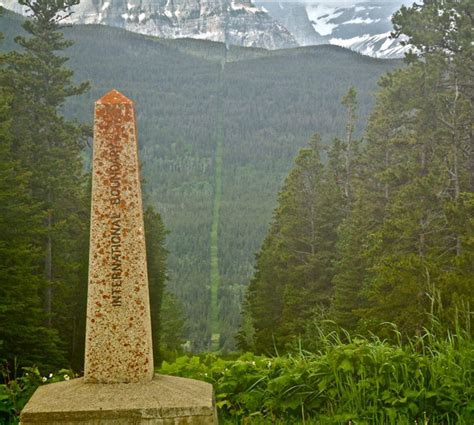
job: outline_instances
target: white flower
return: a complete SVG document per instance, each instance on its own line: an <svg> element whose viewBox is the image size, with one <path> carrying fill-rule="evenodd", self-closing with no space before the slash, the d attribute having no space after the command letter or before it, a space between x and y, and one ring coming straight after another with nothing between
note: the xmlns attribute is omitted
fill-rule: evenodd
<svg viewBox="0 0 474 425"><path fill-rule="evenodd" d="M49 375L49 378L52 378L53 376L53 375L51 372Z"/></svg>
<svg viewBox="0 0 474 425"><path fill-rule="evenodd" d="M70 378L68 374L65 374L64 377L65 382L66 381L70 380Z"/></svg>
<svg viewBox="0 0 474 425"><path fill-rule="evenodd" d="M256 365L255 361L253 361L251 362L252 366L256 366Z"/></svg>
<svg viewBox="0 0 474 425"><path fill-rule="evenodd" d="M46 377L42 377L42 382L46 382L47 380L47 378Z"/></svg>

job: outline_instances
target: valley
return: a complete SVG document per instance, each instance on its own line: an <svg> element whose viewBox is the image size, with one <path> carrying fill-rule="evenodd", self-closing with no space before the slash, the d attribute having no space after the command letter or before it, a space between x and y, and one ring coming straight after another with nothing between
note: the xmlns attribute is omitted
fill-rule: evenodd
<svg viewBox="0 0 474 425"><path fill-rule="evenodd" d="M218 318L219 348L227 352L235 348L234 336L240 321L240 311L246 285L253 271L254 257L266 233L281 184L291 166L293 158L314 132L320 132L326 142L344 133L344 114L340 99L352 84L357 89L359 100L357 134L362 135L363 124L373 104L373 96L380 76L399 65L400 61L372 59L336 46L321 46L275 51L234 47L227 49L223 43L195 40L166 40L135 34L121 29L94 25L66 28L67 36L76 43L68 50L69 63L78 81L90 80L92 90L66 104L65 114L90 124L94 100L114 87L136 102L140 152L146 202L157 207L168 230L169 270L168 287L182 300L187 320L187 336L196 352L207 349L211 342L211 317ZM9 14L3 18L6 50L13 47L12 37L20 32L20 18ZM219 290L211 297L211 281L216 279L216 257L211 254L217 247ZM216 178L217 157L222 161L220 180ZM211 298L217 305L218 313L211 310ZM215 155L220 143L222 155Z"/></svg>

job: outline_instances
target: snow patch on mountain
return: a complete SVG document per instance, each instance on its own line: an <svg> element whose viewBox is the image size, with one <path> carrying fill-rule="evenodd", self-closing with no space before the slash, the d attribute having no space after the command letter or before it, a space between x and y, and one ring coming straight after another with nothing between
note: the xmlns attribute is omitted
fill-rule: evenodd
<svg viewBox="0 0 474 425"><path fill-rule="evenodd" d="M399 40L391 39L390 36L390 32L379 34L373 36L366 34L348 39L333 38L329 40L330 44L336 45L354 50L362 54L380 58L396 58L402 56L406 52L407 48L403 46L401 46Z"/></svg>
<svg viewBox="0 0 474 425"><path fill-rule="evenodd" d="M233 0L231 2L231 10L237 10L244 11L249 13L256 14L254 13L264 12L263 10L256 7L251 4L249 4L237 3Z"/></svg>
<svg viewBox="0 0 474 425"><path fill-rule="evenodd" d="M347 21L343 22L342 25L357 24L369 24L373 23L380 22L381 19L377 19L365 18L357 17Z"/></svg>
<svg viewBox="0 0 474 425"><path fill-rule="evenodd" d="M338 18L343 12L338 10L338 8L331 7L327 5L321 4L312 4L308 5L306 9L307 15L317 33L322 36L330 35L332 32L338 25L334 23L332 23L334 19Z"/></svg>

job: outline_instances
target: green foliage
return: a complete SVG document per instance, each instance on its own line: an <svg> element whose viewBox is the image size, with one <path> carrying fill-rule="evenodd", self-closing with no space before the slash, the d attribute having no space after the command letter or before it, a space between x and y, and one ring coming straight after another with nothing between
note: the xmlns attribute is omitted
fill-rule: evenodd
<svg viewBox="0 0 474 425"><path fill-rule="evenodd" d="M163 328L163 320L169 320L163 316L162 309L166 278L166 261L168 253L165 247L165 243L166 231L163 222L159 213L155 212L151 206L145 210L144 219L148 277L149 283L149 290L152 330L152 338L155 364L159 364L161 360L161 341L163 337L163 332L169 330Z"/></svg>
<svg viewBox="0 0 474 425"><path fill-rule="evenodd" d="M37 388L41 385L68 380L74 377L72 371L64 369L55 374L51 373L46 376L42 376L37 368L22 368L23 372L21 376L16 376L10 371L8 367L0 366L0 424L13 424L18 423L20 413Z"/></svg>
<svg viewBox="0 0 474 425"><path fill-rule="evenodd" d="M246 301L246 307L250 315L255 332L253 339L254 349L258 352L270 352L274 349L284 349L305 333L306 323L316 314L324 315L331 303L332 293L333 264L335 260L337 229L342 219L348 198L344 199L344 193L349 193L346 183L338 185L334 170L325 168L321 159L321 141L319 135L315 135L307 148L301 150L279 196L279 201L269 233L257 258L256 273L249 286Z"/></svg>
<svg viewBox="0 0 474 425"><path fill-rule="evenodd" d="M445 340L427 332L405 345L391 345L377 338L367 339L359 337L344 343L336 332L320 336L324 345L318 353L301 352L280 357L256 356L248 353L235 360L225 360L212 355L201 357L181 357L171 364L165 362L159 372L203 380L213 384L216 394L216 401L221 418L232 423L294 423L298 422L320 424L409 424L416 423L439 424L470 424L474 419L474 412L472 380L474 376L474 343L468 334L461 330L456 334L451 334Z"/></svg>
<svg viewBox="0 0 474 425"><path fill-rule="evenodd" d="M389 74L381 80L376 106L370 118L366 135L367 141L354 183L357 196L352 212L340 228L338 245L340 255L335 278L336 294L333 317L341 325L378 332L378 322L389 321L397 323L404 335L416 335L428 324L434 300L446 326L454 327L456 310L473 304L472 294L474 253L469 242L473 233L468 216L469 201L474 191L473 178L472 124L474 117L472 90L472 46L465 39L470 20L465 18L468 2L434 2L401 9L394 19L397 34L406 34L419 53L408 57L409 67Z"/></svg>
<svg viewBox="0 0 474 425"><path fill-rule="evenodd" d="M163 297L161 305L161 337L159 344L161 358L168 361L176 359L183 351L183 344L186 342L184 336L185 327L186 323L184 317L184 310L178 298L166 289L163 294ZM157 365L160 363L154 363Z"/></svg>
<svg viewBox="0 0 474 425"><path fill-rule="evenodd" d="M1 89L0 94L0 301L0 361L6 361L12 364L15 360L22 364L41 363L47 367L60 364L64 359L60 350L60 342L55 331L44 326L46 316L42 310L40 291L45 282L38 273L36 264L41 254L36 244L37 239L41 234L41 212L37 203L32 199L29 189L31 175L14 156L12 149L10 125L12 121L11 98Z"/></svg>

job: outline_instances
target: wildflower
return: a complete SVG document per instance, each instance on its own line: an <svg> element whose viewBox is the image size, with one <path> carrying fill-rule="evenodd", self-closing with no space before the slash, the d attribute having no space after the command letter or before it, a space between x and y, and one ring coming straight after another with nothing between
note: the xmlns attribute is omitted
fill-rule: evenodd
<svg viewBox="0 0 474 425"><path fill-rule="evenodd" d="M49 375L49 378L52 378L53 376L53 375L51 372Z"/></svg>
<svg viewBox="0 0 474 425"><path fill-rule="evenodd" d="M252 366L256 366L256 365L255 361L253 361L251 362Z"/></svg>
<svg viewBox="0 0 474 425"><path fill-rule="evenodd" d="M43 383L47 381L47 377L42 377L42 381Z"/></svg>
<svg viewBox="0 0 474 425"><path fill-rule="evenodd" d="M66 381L70 380L70 378L68 374L65 374L64 377L65 382Z"/></svg>

